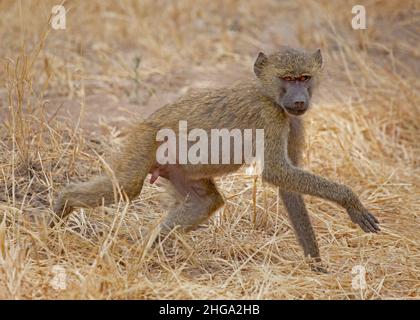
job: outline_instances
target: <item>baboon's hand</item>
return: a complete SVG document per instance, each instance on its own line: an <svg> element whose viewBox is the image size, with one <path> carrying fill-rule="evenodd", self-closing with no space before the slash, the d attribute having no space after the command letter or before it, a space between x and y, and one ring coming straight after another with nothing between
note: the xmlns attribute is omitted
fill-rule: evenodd
<svg viewBox="0 0 420 320"><path fill-rule="evenodd" d="M351 221L359 225L362 229L364 231L368 233L376 233L380 231L379 225L378 227L379 222L376 217L375 217L364 208L359 209L353 208L347 209L347 211L350 217Z"/></svg>

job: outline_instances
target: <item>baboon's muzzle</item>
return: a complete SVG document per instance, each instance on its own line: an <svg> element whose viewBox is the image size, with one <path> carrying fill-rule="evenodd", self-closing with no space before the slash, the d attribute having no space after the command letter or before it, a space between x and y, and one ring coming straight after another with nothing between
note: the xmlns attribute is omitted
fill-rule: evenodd
<svg viewBox="0 0 420 320"><path fill-rule="evenodd" d="M300 102L296 102L292 108L286 107L285 105L284 109L285 109L287 113L297 116L302 115L308 110L308 107L306 103Z"/></svg>
<svg viewBox="0 0 420 320"><path fill-rule="evenodd" d="M309 106L309 96L307 88L302 85L298 84L290 85L287 91L282 100L282 105L286 112L292 115L298 116L304 114L308 110Z"/></svg>

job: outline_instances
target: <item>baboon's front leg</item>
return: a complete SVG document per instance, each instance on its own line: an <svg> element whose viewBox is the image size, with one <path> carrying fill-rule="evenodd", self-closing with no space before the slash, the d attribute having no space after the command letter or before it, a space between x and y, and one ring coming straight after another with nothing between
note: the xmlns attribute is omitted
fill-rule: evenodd
<svg viewBox="0 0 420 320"><path fill-rule="evenodd" d="M291 192L311 195L323 198L337 203L346 209L352 221L357 224L366 232L376 232L380 231L378 225L378 220L370 213L363 206L358 198L349 187L336 183L328 181L328 180L295 167L286 161L276 166L265 166L263 174L263 178L267 181L279 186L282 188Z"/></svg>
<svg viewBox="0 0 420 320"><path fill-rule="evenodd" d="M176 190L183 199L181 204L174 208L172 208L163 221L160 226L163 233L166 233L175 227L179 226L181 230L187 232L196 228L201 223L205 222L211 215L215 211L222 206L224 202L222 197L218 191L212 179L190 180L178 172L171 172L169 179Z"/></svg>
<svg viewBox="0 0 420 320"><path fill-rule="evenodd" d="M268 145L266 149L265 163L263 174L263 179L289 192L312 195L337 203L346 209L352 221L357 224L366 232L376 232L380 231L378 224L378 220L370 213L366 210L358 198L350 188L344 185L332 182L328 180L305 171L292 165L287 157L286 153L281 151L286 149L286 141L282 141L283 145L278 146Z"/></svg>
<svg viewBox="0 0 420 320"><path fill-rule="evenodd" d="M279 187L280 194L288 214L298 240L303 249L305 257L309 256L317 262L321 261L319 250L315 234L303 199L302 195L296 193L284 191ZM292 118L290 125L290 130L288 138L288 155L290 160L294 165L298 166L300 161L303 148L303 128L300 118Z"/></svg>

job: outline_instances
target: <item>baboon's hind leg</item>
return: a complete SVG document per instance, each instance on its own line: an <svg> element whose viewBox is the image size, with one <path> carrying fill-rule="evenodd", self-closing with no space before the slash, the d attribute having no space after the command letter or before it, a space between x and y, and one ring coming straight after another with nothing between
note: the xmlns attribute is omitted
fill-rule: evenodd
<svg viewBox="0 0 420 320"><path fill-rule="evenodd" d="M72 184L65 187L60 193L54 204L53 211L59 218L63 218L70 214L73 209L77 207L95 207L101 205L101 203L110 203L114 198L114 190L112 180L107 176L98 176L87 182Z"/></svg>
<svg viewBox="0 0 420 320"><path fill-rule="evenodd" d="M64 188L56 200L53 208L54 212L59 218L63 218L69 214L75 207L95 207L100 205L113 203L118 195L113 182L117 182L123 192L130 200L140 194L143 184L143 182L155 160L156 143L153 128L147 124L138 124L128 137L123 149L118 154L114 155L110 165L112 171L111 175L98 176L87 182L71 184ZM50 225L55 225L53 220Z"/></svg>
<svg viewBox="0 0 420 320"><path fill-rule="evenodd" d="M162 233L166 233L175 227L179 226L182 231L187 232L196 228L200 224L206 221L211 215L214 212L224 204L223 199L212 179L207 179L191 180L180 174L175 173L168 178L176 190L183 199L181 204L171 209L163 221L160 226Z"/></svg>

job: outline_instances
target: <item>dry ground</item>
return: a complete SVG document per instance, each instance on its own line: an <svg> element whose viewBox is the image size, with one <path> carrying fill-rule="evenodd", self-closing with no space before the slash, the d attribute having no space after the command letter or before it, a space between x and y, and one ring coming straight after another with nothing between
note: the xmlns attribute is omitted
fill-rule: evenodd
<svg viewBox="0 0 420 320"><path fill-rule="evenodd" d="M0 2L0 282L0 298L15 299L95 298L102 299L150 298L363 299L417 299L420 292L419 178L420 68L420 7L417 1L357 1L367 6L368 30L351 30L351 1L191 1L66 1L67 29L52 31L47 22L55 1L22 1ZM100 156L122 141L126 124L135 117L145 117L162 105L175 99L190 88L222 85L251 75L252 63L259 50L271 51L284 44L312 49L321 47L325 58L325 75L312 109L305 117L307 128L305 167L313 172L352 186L365 204L380 220L383 232L368 236L352 224L342 208L316 198L306 197L328 274L316 274L308 269L275 189L242 172L217 179L228 204L203 228L186 235L177 235L153 250L139 235L140 227L153 228L164 213L161 187L147 184L141 196L131 205L122 204L93 210L78 210L68 221L52 230L46 227L45 218L51 214L52 202L62 184L86 179L101 170ZM366 269L366 289L352 288L352 268L358 265ZM65 273L65 286L57 288L59 270ZM256 219L253 223L253 188L256 192Z"/></svg>

